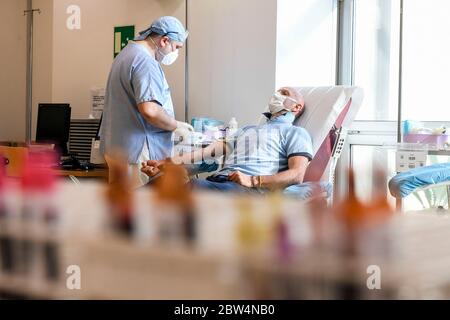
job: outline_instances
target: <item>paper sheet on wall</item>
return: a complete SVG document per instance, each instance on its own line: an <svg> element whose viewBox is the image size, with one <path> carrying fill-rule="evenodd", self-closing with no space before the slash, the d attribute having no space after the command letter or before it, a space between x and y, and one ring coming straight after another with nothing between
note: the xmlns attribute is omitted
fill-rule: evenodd
<svg viewBox="0 0 450 320"><path fill-rule="evenodd" d="M103 88L94 88L92 89L91 90L91 107L92 105L91 114L91 118L98 119L100 119L102 115L104 107L105 99L105 89Z"/></svg>

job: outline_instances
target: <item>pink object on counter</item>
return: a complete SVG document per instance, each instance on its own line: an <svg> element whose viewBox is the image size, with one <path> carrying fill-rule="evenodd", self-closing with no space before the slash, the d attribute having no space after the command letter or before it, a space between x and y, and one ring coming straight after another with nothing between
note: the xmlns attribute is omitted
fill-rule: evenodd
<svg viewBox="0 0 450 320"><path fill-rule="evenodd" d="M6 173L6 160L1 154L0 157L0 191L2 191L5 185Z"/></svg>
<svg viewBox="0 0 450 320"><path fill-rule="evenodd" d="M407 134L405 135L404 136L404 142L409 143L414 143L431 144L435 144L439 147L444 147L445 143L450 142L450 135L442 134L438 135L428 134Z"/></svg>
<svg viewBox="0 0 450 320"><path fill-rule="evenodd" d="M56 176L54 171L53 166L57 158L57 154L52 151L43 151L29 154L28 160L23 171L22 180L21 180L23 189L28 190L38 190L43 192L47 192L52 190L55 184Z"/></svg>

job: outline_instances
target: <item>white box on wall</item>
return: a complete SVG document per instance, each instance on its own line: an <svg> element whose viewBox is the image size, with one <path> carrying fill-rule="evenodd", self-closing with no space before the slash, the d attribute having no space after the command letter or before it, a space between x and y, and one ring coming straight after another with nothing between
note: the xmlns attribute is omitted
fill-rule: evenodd
<svg viewBox="0 0 450 320"><path fill-rule="evenodd" d="M396 171L399 173L405 172L413 169L423 167L426 165L427 157L427 152L423 151L397 151L396 158Z"/></svg>

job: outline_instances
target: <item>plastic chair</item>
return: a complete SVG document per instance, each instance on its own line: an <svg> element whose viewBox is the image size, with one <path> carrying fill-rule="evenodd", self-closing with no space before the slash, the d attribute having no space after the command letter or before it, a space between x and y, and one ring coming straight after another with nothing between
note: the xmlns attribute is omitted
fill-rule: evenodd
<svg viewBox="0 0 450 320"><path fill-rule="evenodd" d="M447 188L448 207L450 210L450 163L442 163L406 171L396 175L389 182L389 188L391 195L397 199L400 204L404 198L413 193L416 192L443 186Z"/></svg>

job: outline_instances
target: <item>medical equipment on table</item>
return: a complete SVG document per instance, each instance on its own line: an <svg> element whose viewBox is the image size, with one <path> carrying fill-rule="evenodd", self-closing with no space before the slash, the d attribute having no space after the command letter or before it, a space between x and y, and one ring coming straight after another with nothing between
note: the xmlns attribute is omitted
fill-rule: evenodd
<svg viewBox="0 0 450 320"><path fill-rule="evenodd" d="M447 129L444 126L436 128L430 129L432 128L426 128L424 124L424 123L416 121L407 120L403 122L403 133L404 135L413 134L430 134L437 135L446 134Z"/></svg>
<svg viewBox="0 0 450 320"><path fill-rule="evenodd" d="M224 122L218 120L207 118L202 118L194 117L191 122L191 124L194 128L197 133L194 140L198 142L205 143L210 143L216 140L224 138L226 135L226 130ZM202 138L200 140L200 133L202 134Z"/></svg>
<svg viewBox="0 0 450 320"><path fill-rule="evenodd" d="M238 129L238 123L236 119L236 118L233 117L230 121L227 130L227 136L232 136L237 133Z"/></svg>
<svg viewBox="0 0 450 320"><path fill-rule="evenodd" d="M444 134L414 134L411 133L404 135L403 140L407 143L413 143L432 144L436 145L439 149L445 148L446 144L450 143L450 135Z"/></svg>
<svg viewBox="0 0 450 320"><path fill-rule="evenodd" d="M200 132L193 132L185 130L181 131L177 129L174 133L174 140L177 144L182 143L180 144L190 145L194 145L201 144L205 141L207 140L207 136L204 134Z"/></svg>
<svg viewBox="0 0 450 320"><path fill-rule="evenodd" d="M196 117L192 118L191 124L196 132L200 132L204 133L207 126L209 128L215 127L219 128L224 126L223 122L218 120L207 118L201 118Z"/></svg>
<svg viewBox="0 0 450 320"><path fill-rule="evenodd" d="M207 126L205 126L205 130L204 134L206 137L208 141L212 141L222 139L226 136L226 132L224 128L212 126L213 127Z"/></svg>
<svg viewBox="0 0 450 320"><path fill-rule="evenodd" d="M407 143L412 143L433 144L440 148L445 148L446 144L450 142L450 135L448 135L446 127L430 128L426 128L422 122L407 120L403 122L403 141Z"/></svg>

